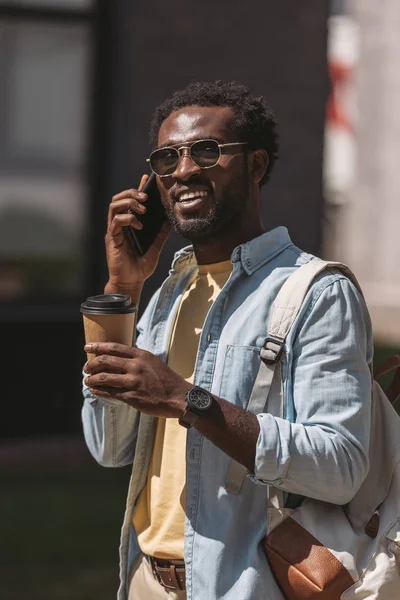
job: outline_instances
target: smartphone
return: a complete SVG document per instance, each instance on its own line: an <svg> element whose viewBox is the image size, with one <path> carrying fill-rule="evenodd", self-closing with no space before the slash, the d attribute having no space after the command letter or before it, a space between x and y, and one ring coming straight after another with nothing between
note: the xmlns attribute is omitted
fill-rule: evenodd
<svg viewBox="0 0 400 600"><path fill-rule="evenodd" d="M143 228L139 230L129 226L126 228L128 236L138 254L144 255L152 244L160 230L166 218L166 214L159 194L156 182L156 175L152 172L141 191L148 194L148 199L144 204L147 209L146 213L142 214L135 213L136 218L143 224Z"/></svg>

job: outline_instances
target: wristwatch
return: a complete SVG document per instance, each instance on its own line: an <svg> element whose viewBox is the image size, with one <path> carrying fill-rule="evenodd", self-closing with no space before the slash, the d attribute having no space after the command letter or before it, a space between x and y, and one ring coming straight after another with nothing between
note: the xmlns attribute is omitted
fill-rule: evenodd
<svg viewBox="0 0 400 600"><path fill-rule="evenodd" d="M179 419L179 424L188 429L191 428L199 417L209 410L213 402L213 397L208 391L198 386L194 386L185 394L186 404L186 409L183 415Z"/></svg>

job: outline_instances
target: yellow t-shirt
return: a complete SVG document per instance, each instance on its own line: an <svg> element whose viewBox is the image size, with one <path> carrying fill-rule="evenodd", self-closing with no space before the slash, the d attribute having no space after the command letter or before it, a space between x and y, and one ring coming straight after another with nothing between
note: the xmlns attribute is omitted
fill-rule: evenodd
<svg viewBox="0 0 400 600"><path fill-rule="evenodd" d="M146 554L160 558L180 560L184 555L184 529L186 498L186 429L178 424L178 420L159 418L157 421L153 451L146 484L139 496L133 520L141 550ZM199 340L206 316L215 299L228 279L232 269L232 263L228 261L207 265L199 265L198 277L184 293L172 333L168 357L168 366L192 384Z"/></svg>

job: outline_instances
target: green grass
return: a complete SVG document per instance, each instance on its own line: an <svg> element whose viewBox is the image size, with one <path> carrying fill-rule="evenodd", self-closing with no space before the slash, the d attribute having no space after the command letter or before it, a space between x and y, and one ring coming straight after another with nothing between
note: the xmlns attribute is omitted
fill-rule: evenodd
<svg viewBox="0 0 400 600"><path fill-rule="evenodd" d="M2 600L114 600L118 586L118 550L120 527L122 523L130 469L105 469L95 464L91 465L61 467L57 470L53 467L37 466L29 468L0 468L1 484L0 506L1 514L0 573L0 596Z"/></svg>

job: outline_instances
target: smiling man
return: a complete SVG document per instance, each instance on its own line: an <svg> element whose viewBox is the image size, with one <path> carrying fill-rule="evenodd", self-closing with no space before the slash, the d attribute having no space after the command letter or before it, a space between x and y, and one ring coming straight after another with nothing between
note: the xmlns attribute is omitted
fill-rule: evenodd
<svg viewBox="0 0 400 600"><path fill-rule="evenodd" d="M144 281L153 274L171 226L192 243L176 254L169 276L150 301L139 323L136 347L104 343L85 348L97 356L85 365L83 423L87 445L100 465L116 467L134 463L121 539L120 600L136 600L186 598L194 600L236 600L283 599L261 545L266 532L268 486L275 485L288 492L341 504L349 502L368 471L371 332L365 305L354 285L339 271L327 271L312 286L283 354L284 402L294 406L294 423L263 412L257 415L246 410L260 364L259 351L265 341L272 303L289 274L315 258L294 246L285 227L270 229L261 222L259 190L271 174L278 151L275 116L264 100L236 82L195 82L172 96L156 109L151 128L152 152L149 159L168 218L154 243L145 256L134 254L123 231L127 226L142 227L134 215L145 213L147 196L137 190L127 190L115 196L110 203L106 244L109 279L104 292L128 293L138 305ZM225 481L233 459L248 470L239 493L232 493Z"/></svg>

